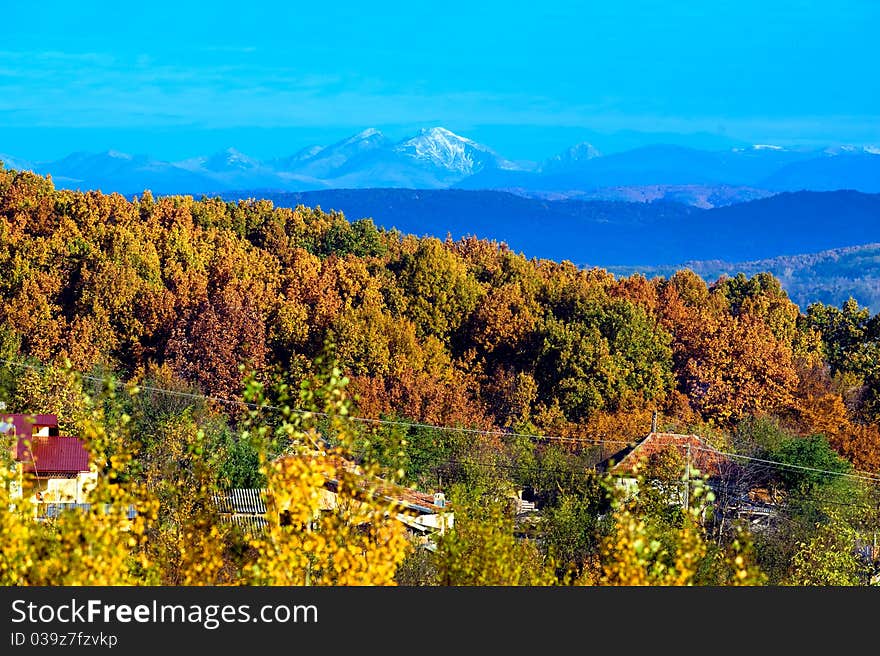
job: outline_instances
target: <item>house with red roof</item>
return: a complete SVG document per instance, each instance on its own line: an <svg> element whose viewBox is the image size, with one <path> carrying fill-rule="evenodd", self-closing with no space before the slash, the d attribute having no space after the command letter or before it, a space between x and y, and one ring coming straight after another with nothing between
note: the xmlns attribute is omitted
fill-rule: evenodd
<svg viewBox="0 0 880 656"><path fill-rule="evenodd" d="M60 435L57 416L52 414L10 414L0 416L0 436L6 436L12 457L17 466L17 480L13 496L29 499L36 504L59 503L85 503L87 494L97 482L97 473L90 465L89 455L82 438Z"/></svg>
<svg viewBox="0 0 880 656"><path fill-rule="evenodd" d="M724 485L737 467L728 456L707 444L703 438L695 434L682 434L662 432L651 432L639 442L620 451L599 466L617 478L618 485L630 496L638 491L639 479L656 487L666 489L671 503L687 505L692 481L698 477L705 479L709 487L714 488Z"/></svg>
<svg viewBox="0 0 880 656"><path fill-rule="evenodd" d="M652 432L635 445L616 454L611 458L615 461L609 470L612 474L634 476L658 464L662 456L671 456L670 460L681 460L682 464L689 466L692 470L711 477L723 475L729 465L729 458L710 446L699 435L661 432Z"/></svg>

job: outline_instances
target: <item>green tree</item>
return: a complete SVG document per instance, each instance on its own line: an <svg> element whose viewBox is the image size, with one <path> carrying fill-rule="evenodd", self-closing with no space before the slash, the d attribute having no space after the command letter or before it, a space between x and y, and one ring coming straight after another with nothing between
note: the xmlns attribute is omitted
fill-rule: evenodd
<svg viewBox="0 0 880 656"><path fill-rule="evenodd" d="M857 533L847 522L832 514L828 521L819 524L814 535L810 539L797 543L797 550L792 560L792 572L787 582L789 585L804 586L851 586L858 585L864 581L869 571L867 565L856 556L855 549Z"/></svg>
<svg viewBox="0 0 880 656"><path fill-rule="evenodd" d="M824 486L832 485L844 479L840 475L852 471L852 465L840 457L831 447L824 435L813 435L806 437L793 437L783 441L773 453L773 460L791 466L778 469L778 477L786 489L802 493L810 492Z"/></svg>
<svg viewBox="0 0 880 656"><path fill-rule="evenodd" d="M455 526L438 540L436 564L438 585L471 586L549 585L555 581L555 577L535 544L515 537L513 520L505 506L498 503L471 504L457 498Z"/></svg>
<svg viewBox="0 0 880 656"><path fill-rule="evenodd" d="M398 265L400 285L407 295L406 314L415 324L421 336L432 335L445 338L458 329L476 306L483 291L463 261L439 240L434 238L422 239L412 254L405 254Z"/></svg>
<svg viewBox="0 0 880 656"><path fill-rule="evenodd" d="M642 308L624 300L613 300L608 302L584 304L570 321L548 318L543 327L543 345L536 373L544 398L558 398L566 417L575 421L584 420L597 410L618 410L646 400L663 399L670 389L672 381L671 368L672 362L669 335L650 321Z"/></svg>

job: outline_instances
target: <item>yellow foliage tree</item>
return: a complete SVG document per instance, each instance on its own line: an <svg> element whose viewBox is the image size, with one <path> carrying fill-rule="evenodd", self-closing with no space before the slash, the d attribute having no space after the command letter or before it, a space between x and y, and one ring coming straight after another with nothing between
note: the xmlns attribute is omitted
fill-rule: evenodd
<svg viewBox="0 0 880 656"><path fill-rule="evenodd" d="M514 535L512 518L496 503L486 503L481 507L472 501L464 511L457 514L455 528L440 539L436 560L436 581L439 585L456 586L527 586L551 585L557 582L552 567L545 563L543 557L532 541L517 539Z"/></svg>
<svg viewBox="0 0 880 656"><path fill-rule="evenodd" d="M255 537L251 544L257 554L255 560L246 566L243 573L247 582L259 585L393 585L397 566L403 561L409 546L401 523L394 518L399 509L384 491L388 483L379 478L374 467L358 467L344 456L354 437L349 415L350 403L344 389L348 381L335 366L325 384L318 386L304 385L299 396L304 405L321 408L315 413L298 414L285 405L282 411L283 419L273 436L286 444L283 456L264 462L263 469L266 475L273 508L266 533ZM255 431L264 440L271 437L268 427L259 423L257 413L251 413ZM250 382L250 395L259 399L263 391L258 383ZM328 448L323 441L330 435L337 446ZM318 418L326 418L320 434L315 425Z"/></svg>
<svg viewBox="0 0 880 656"><path fill-rule="evenodd" d="M613 527L601 542L598 559L583 574L579 583L591 585L638 586L685 586L709 584L736 585L761 585L766 579L751 558L751 542L747 533L739 533L727 550L718 550L707 538L701 522L715 496L699 477L689 483L691 503L678 511L670 530L656 520L659 505L669 507L668 499L658 505L657 500L643 502L639 497L644 491L626 500L618 491L614 502ZM641 484L648 490L644 478L640 477Z"/></svg>
<svg viewBox="0 0 880 656"><path fill-rule="evenodd" d="M0 558L2 582L8 585L126 585L143 582L142 575L150 568L142 549L146 539L146 526L155 518L156 503L149 496L145 487L129 478L132 461L128 448L130 416L123 413L108 418L104 403L94 403L82 395L81 435L87 446L93 463L100 473L97 486L91 493L89 510L69 510L50 522L36 523L26 501L11 498L8 474L1 494L0 521L4 537ZM112 387L105 391L104 399L112 405L115 395Z"/></svg>

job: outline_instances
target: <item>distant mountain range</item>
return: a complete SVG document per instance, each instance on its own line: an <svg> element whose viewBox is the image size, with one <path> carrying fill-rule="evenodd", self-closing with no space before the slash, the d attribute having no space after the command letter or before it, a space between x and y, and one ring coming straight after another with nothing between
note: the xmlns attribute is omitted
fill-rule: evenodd
<svg viewBox="0 0 880 656"><path fill-rule="evenodd" d="M880 195L848 191L822 192L785 192L769 197L710 210L672 202L633 203L603 200L529 198L496 191L373 189L267 194L276 205L293 207L299 204L344 212L349 219L372 218L377 225L411 234L458 238L469 235L507 243L512 249L527 256L571 261L580 266L599 266L621 275L642 274L667 276L686 266L711 282L723 274L772 272L802 310L814 300L838 305L851 296L875 312L880 312ZM248 194L224 194L228 200L247 198Z"/></svg>
<svg viewBox="0 0 880 656"><path fill-rule="evenodd" d="M56 161L30 162L14 155L0 155L7 167L50 174L58 187L136 194L147 188L156 193L212 194L240 190L291 191L380 188L502 190L540 199L620 200L632 202L672 201L707 208L749 201L784 191L851 189L869 193L880 193L880 149L869 147L840 147L823 149L786 149L770 145L704 150L661 144L605 155L587 143L577 144L543 162L513 162L484 145L435 126L396 142L372 128L333 144L310 146L288 156L261 161L231 148L215 154L171 162L112 151L101 153L75 153Z"/></svg>
<svg viewBox="0 0 880 656"><path fill-rule="evenodd" d="M708 210L673 202L636 203L602 200L528 198L501 191L383 189L237 193L222 194L228 200L264 196L280 206L294 207L300 204L341 211L351 220L369 216L377 225L410 234L460 237L470 235L503 242L528 256L570 261L583 266L658 265L710 259L739 262L880 242L880 195L850 191L820 192L784 192L770 197Z"/></svg>

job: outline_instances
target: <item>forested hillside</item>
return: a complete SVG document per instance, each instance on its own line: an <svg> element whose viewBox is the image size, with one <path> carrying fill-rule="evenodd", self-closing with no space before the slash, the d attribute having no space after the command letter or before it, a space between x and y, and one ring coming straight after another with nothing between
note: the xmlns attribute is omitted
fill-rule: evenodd
<svg viewBox="0 0 880 656"><path fill-rule="evenodd" d="M31 173L0 172L0 353L3 390L18 411L50 411L38 403L62 404L63 394L19 365L41 367L68 359L74 371L119 377L228 400L242 399L246 379L270 387L280 381L295 386L321 372L318 357L331 358L347 378L356 417L474 429L455 434L414 426L375 431L357 443L360 455L400 469L405 482L429 488L441 477L476 489L474 463L495 463L478 485L523 484L547 492L550 543L558 560L583 575L589 562L607 557L601 531L585 542L575 541L577 521L595 524L596 506L587 499L583 473L620 445L647 434L654 410L664 430L699 433L726 451L776 460L880 473L880 320L851 302L840 308L815 304L802 314L770 274L722 279L708 286L688 269L665 278L616 277L603 270L523 257L498 243L469 238L452 241L409 236L306 207L277 208L267 201L228 202L179 196L134 198L54 189L51 181ZM806 513L786 538L759 547L759 558L779 581L795 575L790 560L799 542L815 536L816 516ZM467 573L446 571L447 582L469 581ZM235 410L219 404L213 411L235 420ZM236 483L248 483L247 476L224 470ZM595 439L595 447L577 448L575 440ZM811 444L811 455L799 452L799 444Z"/></svg>
<svg viewBox="0 0 880 656"><path fill-rule="evenodd" d="M689 268L706 280L714 280L723 275L733 276L741 272L749 276L762 272L770 272L778 279L790 298L804 310L812 303L819 301L827 304L840 305L850 298L856 299L875 313L880 311L880 244L873 243L845 248L834 249L808 254L782 256L746 262L729 262L718 260L693 261L679 266L608 267L612 272L627 275L638 272L649 277L658 276L671 276L680 268Z"/></svg>
<svg viewBox="0 0 880 656"><path fill-rule="evenodd" d="M241 191L222 194L228 200L266 198L283 207L309 206L342 211L351 219L372 218L377 225L419 235L432 235L442 239L449 233L455 239L470 235L499 240L530 257L568 260L582 266L642 266L673 265L689 261L716 259L736 262L816 252L877 242L880 238L880 195L848 191L784 193L705 210L666 199L652 202L624 202L620 200L592 200L568 197L553 199L528 198L501 191L396 189L334 189L296 193Z"/></svg>

